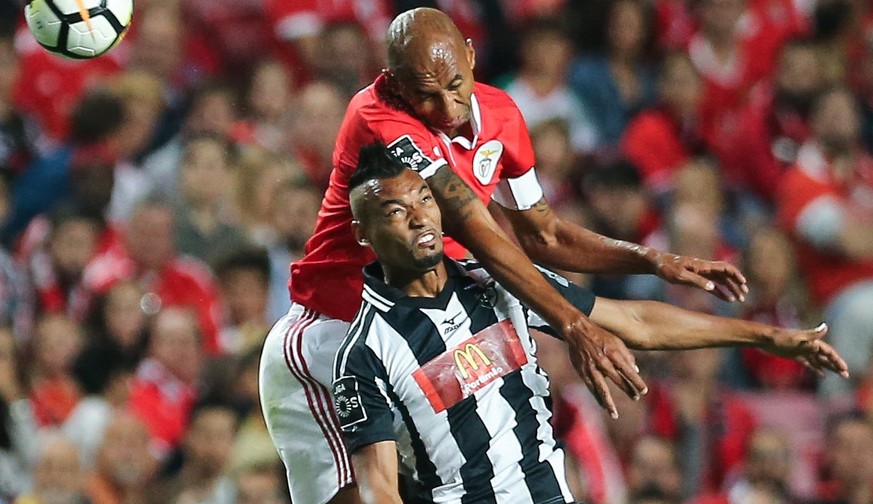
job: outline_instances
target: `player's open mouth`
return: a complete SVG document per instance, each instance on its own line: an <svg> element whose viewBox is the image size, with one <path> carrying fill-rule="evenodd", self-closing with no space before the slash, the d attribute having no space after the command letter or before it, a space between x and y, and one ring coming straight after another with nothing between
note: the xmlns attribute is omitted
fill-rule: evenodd
<svg viewBox="0 0 873 504"><path fill-rule="evenodd" d="M434 246L436 238L436 233L432 231L428 231L419 236L416 241L417 246L421 247L425 247Z"/></svg>

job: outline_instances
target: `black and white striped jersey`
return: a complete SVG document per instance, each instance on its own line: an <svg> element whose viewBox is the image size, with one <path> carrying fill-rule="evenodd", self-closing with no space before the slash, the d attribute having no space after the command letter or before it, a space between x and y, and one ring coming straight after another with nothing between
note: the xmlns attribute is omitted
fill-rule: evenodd
<svg viewBox="0 0 873 504"><path fill-rule="evenodd" d="M334 403L350 451L380 441L396 441L402 475L412 482L414 502L445 503L554 504L574 501L565 480L563 451L557 447L550 424L549 382L545 372L537 366L534 341L528 332L531 327L555 334L541 318L495 282L481 266L473 262L447 261L448 281L437 298L413 298L386 284L379 264L366 267L363 303L335 359ZM586 315L593 309L594 295L547 270L541 270L549 282Z"/></svg>

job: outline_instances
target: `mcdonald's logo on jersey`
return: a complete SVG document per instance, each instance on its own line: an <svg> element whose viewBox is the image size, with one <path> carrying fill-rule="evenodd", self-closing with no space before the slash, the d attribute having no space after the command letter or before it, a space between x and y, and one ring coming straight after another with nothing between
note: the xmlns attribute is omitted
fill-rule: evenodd
<svg viewBox="0 0 873 504"><path fill-rule="evenodd" d="M492 362L476 343L467 343L463 349L456 349L454 352L454 361L456 366L464 380L468 380L472 371L475 375L479 370L481 365L484 368L490 367Z"/></svg>
<svg viewBox="0 0 873 504"><path fill-rule="evenodd" d="M451 407L502 377L520 368L529 361L517 333L508 320L504 320L479 332L426 363L413 373L413 377L427 397L435 412L439 413Z"/></svg>

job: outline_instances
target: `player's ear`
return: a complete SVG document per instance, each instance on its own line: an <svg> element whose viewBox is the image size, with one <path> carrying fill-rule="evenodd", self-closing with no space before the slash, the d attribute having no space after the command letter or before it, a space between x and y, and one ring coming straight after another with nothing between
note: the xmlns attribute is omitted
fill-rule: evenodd
<svg viewBox="0 0 873 504"><path fill-rule="evenodd" d="M475 68L476 57L475 56L475 49L471 38L465 39L465 44L466 54L471 70Z"/></svg>
<svg viewBox="0 0 873 504"><path fill-rule="evenodd" d="M356 220L352 220L352 231L356 241L362 246L369 246L370 243L368 238L365 235L364 229L359 220L355 219Z"/></svg>

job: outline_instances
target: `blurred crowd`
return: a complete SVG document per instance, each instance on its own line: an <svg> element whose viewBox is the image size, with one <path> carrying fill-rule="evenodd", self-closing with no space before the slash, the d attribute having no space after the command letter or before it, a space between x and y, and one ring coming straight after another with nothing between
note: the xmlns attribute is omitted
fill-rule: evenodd
<svg viewBox="0 0 873 504"><path fill-rule="evenodd" d="M688 255L735 262L748 277L751 291L747 302L727 305L698 290L667 285L654 277L573 277L605 297L660 299L687 308L799 328L830 322L829 338L850 365L851 380L817 377L798 364L745 348L636 356L652 391L639 402L621 401L619 420L608 420L570 368L560 342L540 341L541 361L552 377L554 425L571 459L569 475L578 498L592 504L873 504L873 2L863 0L139 0L127 40L104 57L86 61L63 61L40 48L23 25L20 0L0 0L0 501L21 504L260 503L289 502L282 469L259 412L257 385L258 354L270 325L288 310L287 265L304 252L331 169L331 153L348 98L373 80L384 65L384 32L395 13L421 5L445 10L477 49L477 80L506 89L525 115L535 147L538 175L550 202L565 217L606 235Z"/></svg>

